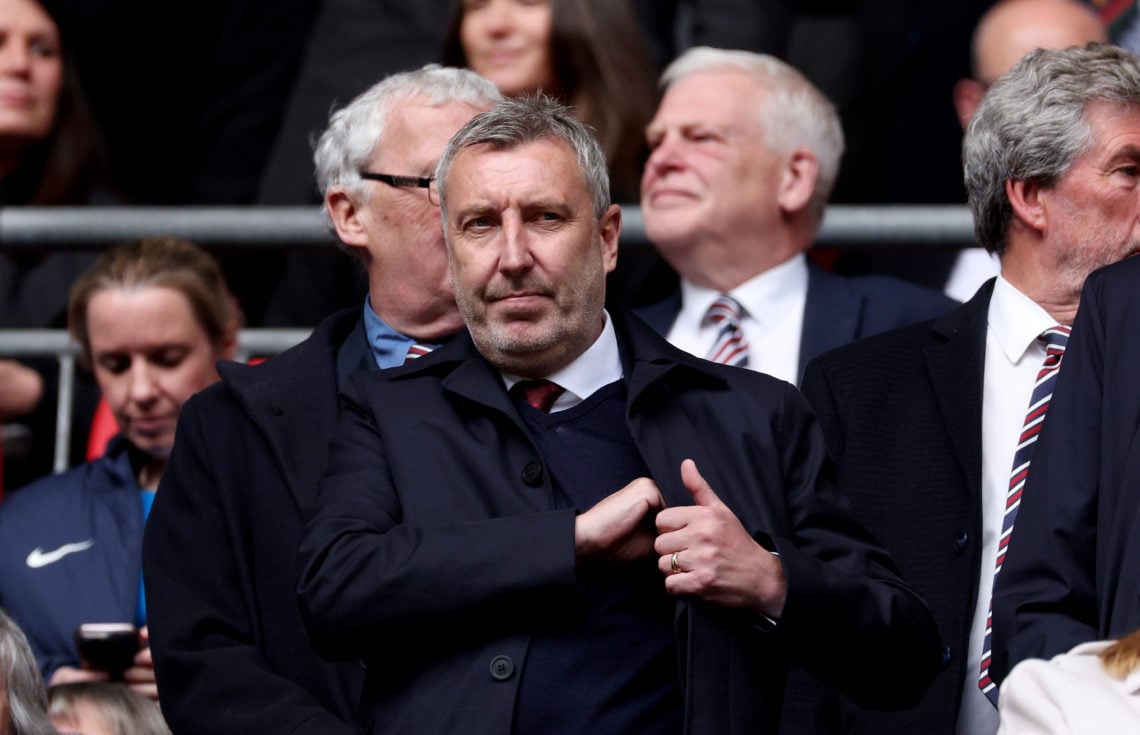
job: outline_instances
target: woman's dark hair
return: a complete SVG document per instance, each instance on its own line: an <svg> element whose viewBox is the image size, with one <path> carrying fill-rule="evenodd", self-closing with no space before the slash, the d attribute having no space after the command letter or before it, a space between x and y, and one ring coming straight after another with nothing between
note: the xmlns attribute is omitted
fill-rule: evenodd
<svg viewBox="0 0 1140 735"><path fill-rule="evenodd" d="M574 108L578 117L594 128L610 168L614 201L622 202L638 201L641 170L648 153L643 131L654 114L657 101L656 81L646 44L628 0L550 0L552 8L551 53L559 89L543 91L557 94L562 102ZM457 0L444 40L443 63L453 66L469 66L459 36L465 8L463 0Z"/></svg>
<svg viewBox="0 0 1140 735"><path fill-rule="evenodd" d="M94 120L84 98L66 30L56 3L49 0L33 0L53 19L59 32L62 64L62 77L55 118L49 134L42 140L31 143L25 157L15 171L5 177L3 187L4 203L19 205L87 205L99 191L109 191L109 169L104 148Z"/></svg>

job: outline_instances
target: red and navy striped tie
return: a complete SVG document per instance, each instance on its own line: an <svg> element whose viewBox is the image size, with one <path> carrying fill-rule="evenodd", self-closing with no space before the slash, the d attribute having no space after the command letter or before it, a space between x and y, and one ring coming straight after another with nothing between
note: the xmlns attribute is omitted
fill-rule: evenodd
<svg viewBox="0 0 1140 735"><path fill-rule="evenodd" d="M1070 332L1070 327L1056 326L1045 331L1038 338L1046 343L1046 355L1042 366L1037 375L1028 410L1015 451L997 552L994 577L1001 571L1018 511L1038 435L1044 422ZM987 615L979 681L979 688L996 707L999 693L989 674L992 650L992 593L991 602Z"/></svg>
<svg viewBox="0 0 1140 735"><path fill-rule="evenodd" d="M409 347L405 357L405 364L413 360L423 356L431 352L435 348L432 346L419 343L413 343Z"/></svg>
<svg viewBox="0 0 1140 735"><path fill-rule="evenodd" d="M708 361L744 367L748 366L748 344L740 325L743 310L739 303L727 295L721 295L710 306L705 318L706 322L719 327L715 341L707 356Z"/></svg>

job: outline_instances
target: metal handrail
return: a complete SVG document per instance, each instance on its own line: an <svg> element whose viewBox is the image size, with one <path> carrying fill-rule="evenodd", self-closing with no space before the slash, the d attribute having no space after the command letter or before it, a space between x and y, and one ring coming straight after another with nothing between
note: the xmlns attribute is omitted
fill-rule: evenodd
<svg viewBox="0 0 1140 735"><path fill-rule="evenodd" d="M0 209L0 253L31 254L61 249L76 250L104 248L112 244L148 236L179 236L211 248L272 249L326 248L337 242L321 210L314 206L182 207L12 207ZM910 249L961 248L975 244L970 211L963 205L830 205L816 241L816 246L841 249ZM0 357L54 356L60 364L60 389L54 466L57 472L65 468L71 428L75 364L79 351L63 330L0 330ZM239 343L246 354L270 355L303 339L309 330L243 330ZM623 206L622 248L649 248L640 209L636 206Z"/></svg>
<svg viewBox="0 0 1140 735"><path fill-rule="evenodd" d="M82 351L66 330L38 330L0 329L0 358L53 357L59 363L59 383L57 394L56 430L53 460L53 472L63 472L68 467L68 451L72 429L72 413L74 402L76 360ZM236 360L245 361L254 356L271 356L283 351L305 339L311 333L310 329L259 328L239 330Z"/></svg>
<svg viewBox="0 0 1140 735"><path fill-rule="evenodd" d="M187 238L205 246L278 249L322 248L337 242L318 207L69 207L49 208L21 207L0 209L0 251L34 252L56 249L91 249L145 236L172 235ZM924 248L965 247L975 244L970 211L963 205L899 205L879 206L833 205L829 207L816 243L823 247L856 249L870 247ZM643 247L648 245L639 207L623 206L622 246Z"/></svg>

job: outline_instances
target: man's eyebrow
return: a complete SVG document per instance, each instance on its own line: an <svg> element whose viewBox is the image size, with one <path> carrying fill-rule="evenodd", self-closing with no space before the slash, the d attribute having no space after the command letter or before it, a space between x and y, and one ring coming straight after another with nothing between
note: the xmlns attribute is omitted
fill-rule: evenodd
<svg viewBox="0 0 1140 735"><path fill-rule="evenodd" d="M1140 159L1140 145L1130 143L1113 152L1109 160L1114 162L1120 160L1133 160Z"/></svg>
<svg viewBox="0 0 1140 735"><path fill-rule="evenodd" d="M455 210L455 218L459 220L473 216L484 216L493 212L494 208L489 202L476 202L467 205L459 209Z"/></svg>

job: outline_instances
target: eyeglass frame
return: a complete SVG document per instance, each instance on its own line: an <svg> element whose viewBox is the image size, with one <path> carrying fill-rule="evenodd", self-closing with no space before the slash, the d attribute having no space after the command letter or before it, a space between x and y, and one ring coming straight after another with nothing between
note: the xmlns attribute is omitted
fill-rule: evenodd
<svg viewBox="0 0 1140 735"><path fill-rule="evenodd" d="M434 175L425 177L419 176L396 175L358 170L358 174L362 179L379 181L395 188L420 188L427 189L429 203L439 206L438 188L434 186L436 177Z"/></svg>

